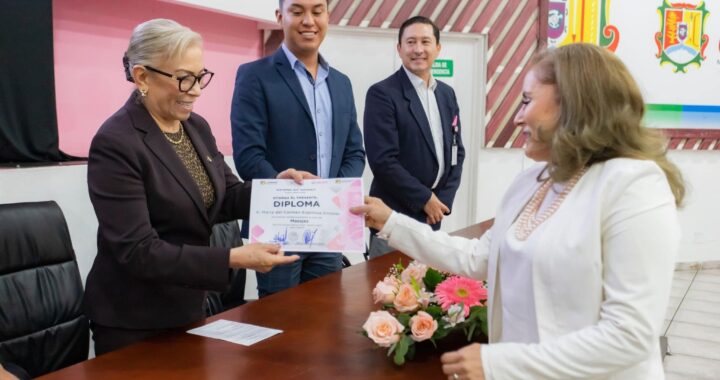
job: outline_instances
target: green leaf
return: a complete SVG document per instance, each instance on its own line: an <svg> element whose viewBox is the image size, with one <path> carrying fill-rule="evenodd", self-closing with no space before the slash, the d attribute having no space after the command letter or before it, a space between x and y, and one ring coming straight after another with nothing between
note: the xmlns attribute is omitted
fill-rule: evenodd
<svg viewBox="0 0 720 380"><path fill-rule="evenodd" d="M428 268L425 275L423 279L426 289L430 292L434 292L438 284L442 282L445 278L443 274L436 270L432 268Z"/></svg>
<svg viewBox="0 0 720 380"><path fill-rule="evenodd" d="M477 326L477 323L471 323L470 326L467 337L468 342L472 341L473 336Z"/></svg>
<svg viewBox="0 0 720 380"><path fill-rule="evenodd" d="M411 338L404 334L397 344L395 351L394 362L398 365L403 365L405 362L405 357L408 351L409 347L413 342Z"/></svg>
<svg viewBox="0 0 720 380"><path fill-rule="evenodd" d="M466 321L466 323L473 325L474 330L477 326L475 326L479 324L483 333L487 336L487 307L475 306L470 309L471 313Z"/></svg>
<svg viewBox="0 0 720 380"><path fill-rule="evenodd" d="M481 325L481 330L485 336L488 336L488 326L487 321L482 321Z"/></svg>
<svg viewBox="0 0 720 380"><path fill-rule="evenodd" d="M416 347L414 343L416 343L415 342L411 340L406 357L408 360L412 360L414 358L415 354L415 349Z"/></svg>
<svg viewBox="0 0 720 380"><path fill-rule="evenodd" d="M420 290L420 286L417 282L414 277L410 277L411 285L416 294L419 294Z"/></svg>
<svg viewBox="0 0 720 380"><path fill-rule="evenodd" d="M487 319L487 307L483 306L474 306L471 307L469 316L463 324L466 328L465 330L468 340L470 340L479 334L480 331L484 334L487 336L488 332ZM481 329L478 332L478 325Z"/></svg>
<svg viewBox="0 0 720 380"><path fill-rule="evenodd" d="M388 358L394 352L398 344L399 343L395 343L390 346L390 347L387 354Z"/></svg>
<svg viewBox="0 0 720 380"><path fill-rule="evenodd" d="M480 322L481 330L485 336L488 336L488 325L487 308L483 308L482 312L480 316Z"/></svg>
<svg viewBox="0 0 720 380"><path fill-rule="evenodd" d="M484 308L479 306L474 306L470 308L470 312L468 318L465 320L473 320L478 318Z"/></svg>
<svg viewBox="0 0 720 380"><path fill-rule="evenodd" d="M449 333L449 332L453 330L454 329L442 328L438 328L433 335L431 339L435 340L439 340L445 338Z"/></svg>
<svg viewBox="0 0 720 380"><path fill-rule="evenodd" d="M483 321L487 319L487 307L478 307L478 319Z"/></svg>
<svg viewBox="0 0 720 380"><path fill-rule="evenodd" d="M410 315L403 313L396 315L396 318L403 326L408 327L409 325L410 317L411 319Z"/></svg>
<svg viewBox="0 0 720 380"><path fill-rule="evenodd" d="M431 304L432 305L429 305L425 311L430 315L436 320L441 320L441 319L443 315L443 311L441 307L440 306Z"/></svg>
<svg viewBox="0 0 720 380"><path fill-rule="evenodd" d="M488 337L488 322L487 307L482 307L479 312L477 318L477 320L480 325L481 330L484 335Z"/></svg>
<svg viewBox="0 0 720 380"><path fill-rule="evenodd" d="M402 263L402 261L403 260L399 259L398 263L394 265L394 266L398 273L399 275L405 269Z"/></svg>

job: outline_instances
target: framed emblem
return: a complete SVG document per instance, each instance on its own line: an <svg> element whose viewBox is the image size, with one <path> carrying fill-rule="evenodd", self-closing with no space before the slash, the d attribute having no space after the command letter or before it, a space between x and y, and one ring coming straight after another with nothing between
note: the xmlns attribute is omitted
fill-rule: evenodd
<svg viewBox="0 0 720 380"><path fill-rule="evenodd" d="M665 0L658 10L660 17L660 31L655 34L655 42L657 46L657 52L656 56L660 61L660 65L672 65L674 72L686 73L689 66L699 67L706 58L705 53L709 40L708 36L705 32L705 25L709 14L703 1L698 4L678 3L671 3L669 0Z"/></svg>

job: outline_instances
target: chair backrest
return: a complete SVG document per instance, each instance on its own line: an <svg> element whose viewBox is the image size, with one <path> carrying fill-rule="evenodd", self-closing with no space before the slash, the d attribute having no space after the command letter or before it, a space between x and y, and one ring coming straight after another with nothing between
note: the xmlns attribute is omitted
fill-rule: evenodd
<svg viewBox="0 0 720 380"><path fill-rule="evenodd" d="M89 340L88 322L81 309L83 291L81 279L65 219L59 206L54 202L0 204L0 360L14 363L22 367L34 377L87 359Z"/></svg>

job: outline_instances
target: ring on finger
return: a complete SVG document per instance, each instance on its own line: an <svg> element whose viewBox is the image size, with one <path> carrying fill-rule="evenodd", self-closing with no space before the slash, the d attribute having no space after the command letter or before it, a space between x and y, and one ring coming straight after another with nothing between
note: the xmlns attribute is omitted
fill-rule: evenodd
<svg viewBox="0 0 720 380"><path fill-rule="evenodd" d="M459 379L459 375L457 373L453 373L452 376L453 380L457 380Z"/></svg>

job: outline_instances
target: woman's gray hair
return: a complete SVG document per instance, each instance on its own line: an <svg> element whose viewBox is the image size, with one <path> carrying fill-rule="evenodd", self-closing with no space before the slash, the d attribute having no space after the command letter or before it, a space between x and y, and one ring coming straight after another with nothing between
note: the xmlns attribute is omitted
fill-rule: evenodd
<svg viewBox="0 0 720 380"><path fill-rule="evenodd" d="M132 75L132 67L136 65L157 65L162 62L180 57L191 45L202 44L202 37L196 32L172 20L166 19L153 19L140 24L134 29L126 52L123 60L127 80L134 82Z"/></svg>

